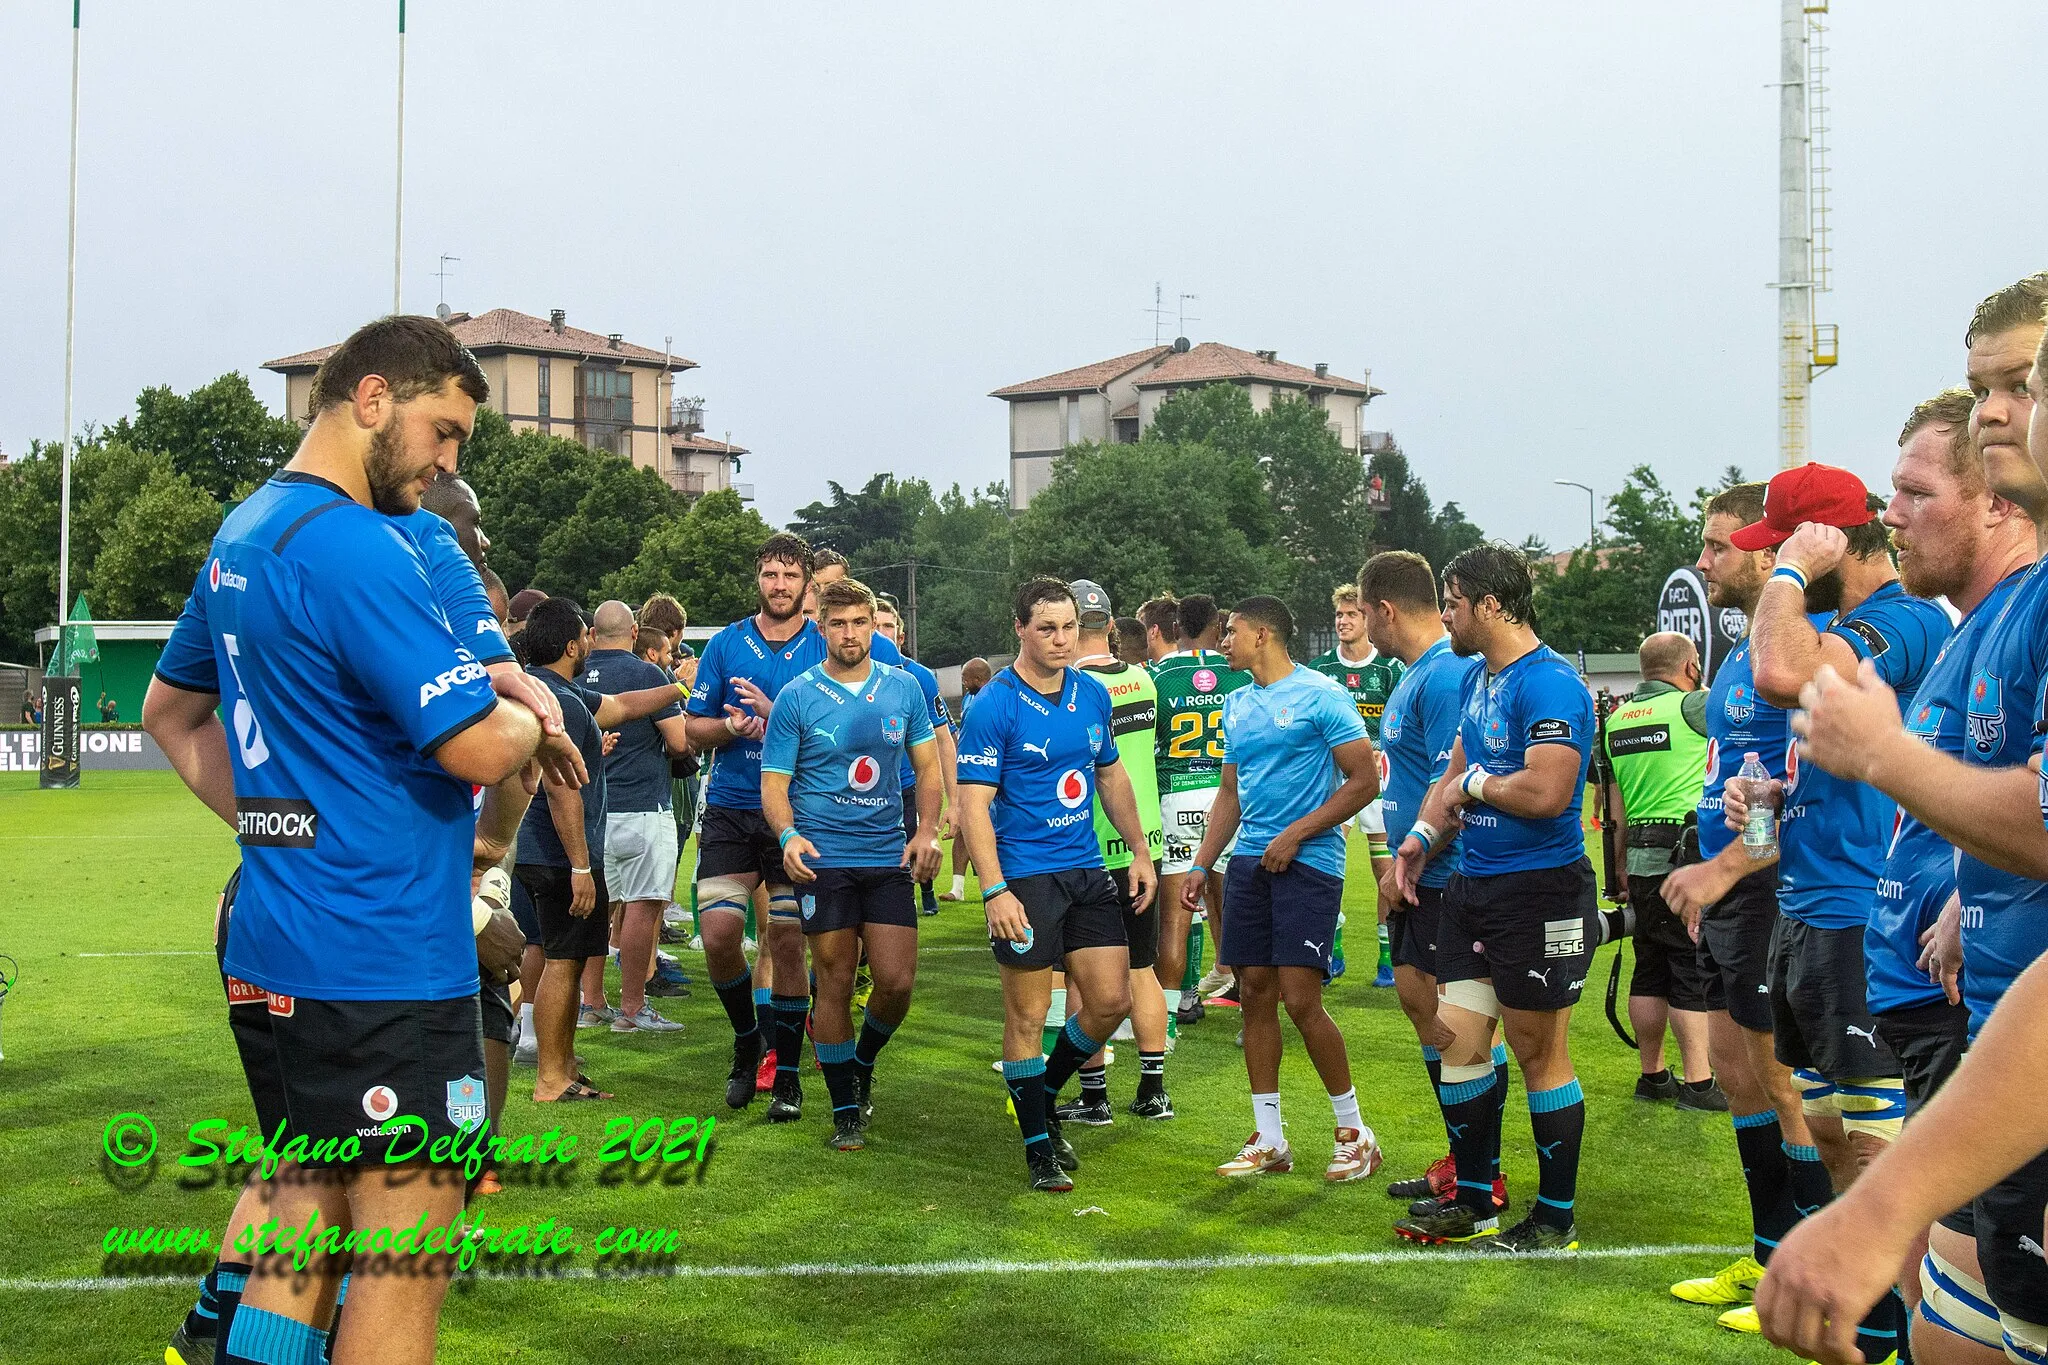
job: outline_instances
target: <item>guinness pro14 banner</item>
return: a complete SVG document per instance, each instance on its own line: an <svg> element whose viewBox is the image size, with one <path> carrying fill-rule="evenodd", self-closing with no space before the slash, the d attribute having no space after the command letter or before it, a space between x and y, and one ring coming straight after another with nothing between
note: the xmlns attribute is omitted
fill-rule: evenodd
<svg viewBox="0 0 2048 1365"><path fill-rule="evenodd" d="M81 769L79 714L81 684L77 677L44 677L40 775L40 788L71 788L79 785Z"/></svg>
<svg viewBox="0 0 2048 1365"><path fill-rule="evenodd" d="M1741 643L1747 628L1746 614L1734 608L1716 608L1709 603L1706 581L1696 568L1687 565L1672 572L1663 585L1657 609L1657 630L1684 634L1692 640L1702 660L1703 686L1711 683L1724 659Z"/></svg>

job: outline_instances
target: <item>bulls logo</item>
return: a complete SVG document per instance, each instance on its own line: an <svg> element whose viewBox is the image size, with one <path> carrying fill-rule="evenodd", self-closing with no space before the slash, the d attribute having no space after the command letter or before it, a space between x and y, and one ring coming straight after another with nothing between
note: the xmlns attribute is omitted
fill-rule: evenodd
<svg viewBox="0 0 2048 1365"><path fill-rule="evenodd" d="M372 1120L380 1123L392 1117L398 1110L398 1101L394 1091L386 1085L376 1085L367 1090L362 1097L361 1104L364 1112Z"/></svg>
<svg viewBox="0 0 2048 1365"><path fill-rule="evenodd" d="M1486 747L1490 752L1501 753L1508 747L1509 739L1506 723L1502 718L1495 716L1488 716L1485 722L1483 739Z"/></svg>
<svg viewBox="0 0 2048 1365"><path fill-rule="evenodd" d="M1731 687L1724 704L1726 713L1730 720L1737 725L1747 724L1753 717L1755 710L1755 698L1752 689L1747 685L1738 683Z"/></svg>
<svg viewBox="0 0 2048 1365"><path fill-rule="evenodd" d="M1938 743L1938 736L1946 714L1946 708L1932 703L1924 703L1914 708L1906 723L1906 731L1921 738L1930 745Z"/></svg>
<svg viewBox="0 0 2048 1365"><path fill-rule="evenodd" d="M1078 808L1089 800L1090 792L1088 781L1080 769L1070 769L1061 775L1056 784L1055 793L1061 805L1070 810Z"/></svg>
<svg viewBox="0 0 2048 1365"><path fill-rule="evenodd" d="M1213 670L1206 668L1202 668L1195 671L1191 679L1192 686L1199 692L1210 692L1216 689L1218 682L1217 674Z"/></svg>
<svg viewBox="0 0 2048 1365"><path fill-rule="evenodd" d="M882 777L882 767L873 757L862 755L852 761L847 771L847 782L854 791L865 792L872 790Z"/></svg>
<svg viewBox="0 0 2048 1365"><path fill-rule="evenodd" d="M1970 742L1975 753L1981 757L1995 753L2003 743L2005 726L2002 704L2002 680L1993 674L1979 673L1972 682L1967 709L1967 720Z"/></svg>
<svg viewBox="0 0 2048 1365"><path fill-rule="evenodd" d="M1104 736L1103 727L1098 724L1090 724L1087 732L1091 754L1099 753L1103 745Z"/></svg>
<svg viewBox="0 0 2048 1365"><path fill-rule="evenodd" d="M883 718L881 726L883 740L892 747L899 746L903 743L905 729L903 717L892 715Z"/></svg>
<svg viewBox="0 0 2048 1365"><path fill-rule="evenodd" d="M1400 711L1397 707L1390 705L1385 710L1382 720L1382 735L1385 741L1391 744L1399 739L1402 727Z"/></svg>

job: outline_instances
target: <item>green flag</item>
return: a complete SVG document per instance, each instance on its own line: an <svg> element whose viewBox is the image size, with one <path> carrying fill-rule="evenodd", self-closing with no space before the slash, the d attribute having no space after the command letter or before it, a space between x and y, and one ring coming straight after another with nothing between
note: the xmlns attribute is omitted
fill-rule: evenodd
<svg viewBox="0 0 2048 1365"><path fill-rule="evenodd" d="M89 603L84 594L80 592L70 614L70 622L63 627L58 650L54 661L54 676L71 676L75 674L77 666L84 662L99 662L99 656Z"/></svg>

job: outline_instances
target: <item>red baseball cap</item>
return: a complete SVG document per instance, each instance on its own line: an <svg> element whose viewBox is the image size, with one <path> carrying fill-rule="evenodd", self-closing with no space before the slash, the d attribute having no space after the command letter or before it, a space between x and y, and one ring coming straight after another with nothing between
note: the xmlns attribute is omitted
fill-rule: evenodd
<svg viewBox="0 0 2048 1365"><path fill-rule="evenodd" d="M1766 487L1764 519L1736 530L1729 538L1734 547L1745 552L1777 547L1788 539L1802 523L1813 522L1845 529L1866 524L1876 515L1868 507L1869 492L1861 479L1849 470L1814 462L1775 474Z"/></svg>

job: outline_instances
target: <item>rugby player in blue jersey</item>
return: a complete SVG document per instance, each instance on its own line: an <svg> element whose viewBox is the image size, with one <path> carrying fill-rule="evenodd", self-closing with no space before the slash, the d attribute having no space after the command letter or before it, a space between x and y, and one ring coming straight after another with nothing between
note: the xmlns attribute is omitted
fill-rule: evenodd
<svg viewBox="0 0 2048 1365"><path fill-rule="evenodd" d="M1430 1244L1487 1239L1487 1246L1514 1253L1576 1247L1575 1198L1585 1107L1568 1048L1568 1023L1603 931L1579 821L1594 734L1592 699L1576 670L1536 637L1529 566L1520 551L1488 543L1462 552L1443 568L1445 625L1458 655L1483 657L1485 668L1467 675L1461 725L1442 779L1432 788L1397 857L1398 890L1414 904L1425 865L1460 821L1461 868L1447 886L1438 943L1439 1018L1452 1036L1443 1051L1440 1098L1459 1171L1455 1198L1396 1223L1398 1235ZM1539 1195L1528 1217L1500 1234L1491 1179L1503 1129L1491 1043L1497 1019L1523 1072L1539 1165Z"/></svg>
<svg viewBox="0 0 2048 1365"><path fill-rule="evenodd" d="M1079 636L1078 607L1067 583L1042 577L1022 584L1013 601L1019 655L984 688L962 732L959 763L960 828L981 887L992 949L1000 965L1004 1006L1004 1077L1011 1094L1034 1189L1065 1193L1078 1162L1051 1112L1052 1097L1130 1012L1131 999L1122 903L1107 871L1092 821L1095 794L1133 854L1129 880L1133 913L1147 913L1156 889L1156 876L1128 777L1118 759L1108 690L1096 678L1069 666ZM1041 1032L1051 998L1051 969L1060 964L1082 993L1082 1011L1069 1019L1049 1058L1041 1051Z"/></svg>
<svg viewBox="0 0 2048 1365"><path fill-rule="evenodd" d="M325 1153L285 1166L270 1209L280 1223L370 1227L447 1226L461 1211L463 1180L441 1172L422 1180L423 1159L386 1164L394 1143L457 1137L485 1121L475 942L468 891L475 820L471 785L494 786L517 773L543 742L528 681L491 675L451 630L414 543L387 518L411 515L436 468L450 472L488 386L474 359L434 320L394 317L363 327L324 362L312 388L313 421L294 459L231 514L218 534L152 682L144 719L190 789L239 831L244 868L223 962L227 975L264 993L264 1009L241 1008L231 1019L262 1127L328 1144ZM219 1357L227 1362L319 1359L345 1257L320 1255L298 1273L268 1257L256 1264ZM422 1275L374 1275L355 1287L351 1329L335 1349L341 1362L430 1361L448 1273L445 1258L421 1258ZM214 714L225 696L234 743Z"/></svg>
<svg viewBox="0 0 2048 1365"><path fill-rule="evenodd" d="M1748 1302L1778 1241L1797 1218L1796 1205L1822 1202L1830 1185L1814 1149L1790 1068L1775 1058L1768 980L1769 941L1778 917L1776 849L1753 851L1732 833L1724 819L1724 792L1752 752L1774 780L1783 781L1789 742L1786 711L1758 697L1747 634L1721 664L1708 694L1708 759L1694 842L1684 844L1680 865L1667 876L1661 894L1693 933L1707 984L1710 1061L1729 1099L1752 1218L1752 1251L1711 1276L1680 1281L1669 1292L1685 1301L1726 1308L1720 1323L1734 1330L1754 1331L1755 1314ZM1751 617L1775 558L1773 550L1739 551L1729 537L1763 516L1766 485L1746 482L1716 492L1706 506L1702 529L1703 548L1695 566L1707 581L1709 606Z"/></svg>
<svg viewBox="0 0 2048 1365"><path fill-rule="evenodd" d="M830 650L824 662L798 676L778 694L765 739L762 761L762 810L781 847L784 869L797 890L816 980L812 1015L813 1043L833 1104L832 1146L843 1151L864 1147L876 1057L907 1014L916 968L915 880L938 867L937 828L942 787L936 739L923 690L909 674L871 658L876 602L868 587L848 577L817 588L818 623ZM852 1033L850 1004L863 947L874 982L857 1044ZM899 755L913 764L917 821L907 844L902 828Z"/></svg>
<svg viewBox="0 0 2048 1365"><path fill-rule="evenodd" d="M1335 1122L1333 1153L1324 1174L1333 1183L1370 1178L1383 1159L1373 1131L1362 1119L1342 1033L1322 1003L1342 899L1346 852L1341 827L1377 796L1380 784L1377 757L1351 694L1332 678L1293 661L1288 650L1293 634L1292 614L1278 598L1257 595L1238 604L1222 640L1230 668L1250 673L1253 682L1230 693L1223 710L1221 779L1204 834L1180 893L1190 915L1202 905L1209 871L1235 839L1224 892L1224 943L1238 978L1244 1023L1243 1047L1255 1120L1255 1131L1216 1172L1230 1178L1292 1171L1292 1150L1284 1135L1278 1082L1282 1047L1279 1010L1283 1002L1331 1103Z"/></svg>
<svg viewBox="0 0 2048 1365"><path fill-rule="evenodd" d="M1772 937L1770 980L1776 1056L1792 1068L1816 1147L1837 1192L1898 1132L1906 1107L1901 1063L1877 1028L1871 1004L1872 955L1884 964L1900 951L1891 939L1865 940L1896 815L1894 803L1872 787L1790 760L1780 843L1779 920ZM1763 588L1752 627L1752 660L1761 696L1789 708L1823 664L1848 672L1866 658L1904 700L1913 696L1951 627L1939 605L1910 597L1897 579L1888 531L1875 515L1883 506L1850 471L1811 462L1772 478L1763 518L1730 537L1737 549L1776 548L1776 565ZM1866 1352L1875 1360L1896 1349L1907 1325L1902 1301L1896 1294L1878 1305L1861 1329ZM1739 800L1723 797L1731 821L1747 814ZM1889 965L1884 979L1896 980L1913 967ZM1804 1217L1815 1206L1802 1198L1797 1211Z"/></svg>
<svg viewBox="0 0 2048 1365"><path fill-rule="evenodd" d="M1900 734L1900 706L1875 674L1822 674L1803 697L1810 714L1803 743L1813 763L1858 774L1957 848L1957 904L1944 914L1930 947L1930 972L1952 976L1961 955L1961 990L1975 1035L2018 975L2048 948L2048 836L2035 802L2041 740L2034 723L2048 661L2048 572L2038 562L1986 628L1974 651L1966 710L1966 739L1959 759L1912 743ZM2048 1266L2020 1240L2034 1240L2048 1197L2048 1159L2032 1161L1981 1194L1969 1211L1975 1245L1946 1235L1959 1221L1951 1214L1932 1230L1922 1273L1922 1319L2024 1359L2048 1355ZM1967 331L1970 423L1992 491L2021 507L2035 524L2037 551L2048 519L2048 424L2032 396L2048 378L2040 310L2048 300L2048 273L2024 278L1982 301ZM2026 433L2032 421L2032 459Z"/></svg>
<svg viewBox="0 0 2048 1365"><path fill-rule="evenodd" d="M1389 772L1381 799L1389 848L1399 850L1419 815L1423 797L1446 770L1461 718L1466 680L1481 662L1457 655L1444 629L1434 571L1423 557L1407 550L1377 554L1360 569L1358 583L1368 639L1378 652L1401 661L1405 669L1388 700L1382 721L1381 747ZM1421 1045L1433 1103L1440 1086L1441 1048L1451 1040L1448 1029L1438 1020L1437 949L1444 890L1459 864L1454 834L1419 876L1413 905L1400 895L1391 858L1385 861L1377 892L1380 919L1388 926L1397 998ZM1455 1157L1447 1152L1420 1176L1392 1183L1389 1196L1413 1201L1453 1196L1456 1183ZM1505 1054L1496 1069L1498 1101L1506 1102Z"/></svg>

